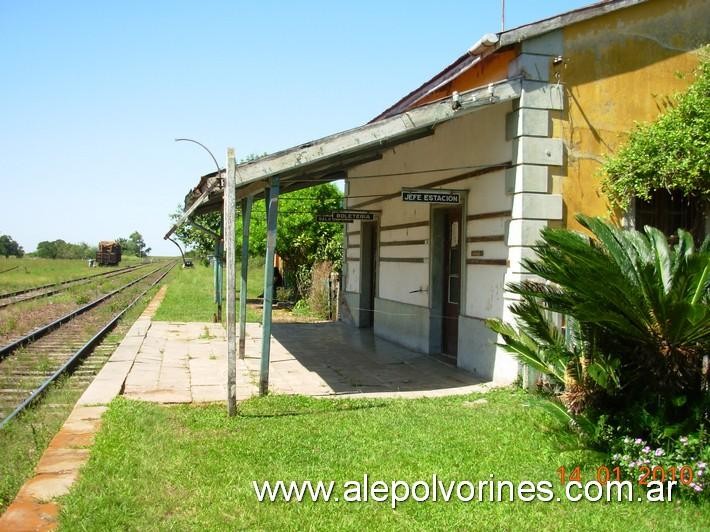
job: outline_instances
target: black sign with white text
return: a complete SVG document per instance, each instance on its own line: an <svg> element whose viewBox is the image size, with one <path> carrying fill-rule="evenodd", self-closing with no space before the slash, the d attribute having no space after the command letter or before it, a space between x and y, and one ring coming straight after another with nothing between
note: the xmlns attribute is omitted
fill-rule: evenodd
<svg viewBox="0 0 710 532"><path fill-rule="evenodd" d="M352 223L352 220L347 220L337 219L331 214L327 214L329 215L316 215L316 222L335 223Z"/></svg>
<svg viewBox="0 0 710 532"><path fill-rule="evenodd" d="M401 190L401 199L406 202L436 203L439 204L457 204L461 203L461 192L430 190Z"/></svg>
<svg viewBox="0 0 710 532"><path fill-rule="evenodd" d="M344 222L361 221L374 221L376 215L374 212L364 211L360 211L352 210L350 211L344 210L342 211L333 211L330 215L334 221Z"/></svg>

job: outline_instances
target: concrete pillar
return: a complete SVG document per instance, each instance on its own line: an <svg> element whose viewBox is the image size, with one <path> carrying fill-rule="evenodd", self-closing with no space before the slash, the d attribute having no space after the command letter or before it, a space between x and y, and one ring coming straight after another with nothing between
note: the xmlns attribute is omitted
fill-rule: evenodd
<svg viewBox="0 0 710 532"><path fill-rule="evenodd" d="M517 282L531 275L524 270L523 261L535 257L532 247L539 239L540 231L552 221L563 220L563 204L561 195L552 193L550 169L564 166L564 140L552 137L551 113L564 109L564 88L559 83L549 83L550 67L554 58L562 54L562 38L558 31L525 42L521 54L510 65L508 74L524 76L521 98L514 102L514 110L506 116L506 138L512 142L512 156L513 166L506 173L506 192L514 198L511 219L507 232L508 264L505 279L506 283ZM513 382L522 371L524 384L533 387L537 380L536 372L527 368L519 368L517 363L504 349L497 347L493 379L498 382ZM504 296L504 307L503 320L510 323L515 322L510 307L519 297L507 291Z"/></svg>

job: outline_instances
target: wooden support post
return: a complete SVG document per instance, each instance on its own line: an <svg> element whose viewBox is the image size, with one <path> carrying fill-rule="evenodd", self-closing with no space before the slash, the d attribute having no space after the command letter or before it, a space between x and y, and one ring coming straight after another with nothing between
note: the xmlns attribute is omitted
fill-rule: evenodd
<svg viewBox="0 0 710 532"><path fill-rule="evenodd" d="M241 262L241 278L240 289L239 312L240 319L239 326L239 342L238 351L240 359L245 359L245 353L246 321L247 287L248 265L249 256L248 252L251 212L253 200L253 195L241 200L242 222L242 239Z"/></svg>
<svg viewBox="0 0 710 532"><path fill-rule="evenodd" d="M274 260L277 232L278 199L279 195L279 176L272 176L270 180L267 214L267 233L266 248L264 286L262 341L262 351L260 373L260 384L259 389L262 396L268 394L271 331L272 319L274 267Z"/></svg>
<svg viewBox="0 0 710 532"><path fill-rule="evenodd" d="M232 416L236 414L236 304L235 237L236 221L235 223L236 209L236 163L234 149L230 147L227 151L227 169L224 190L224 202L223 206L224 218L224 225L223 232L226 251L227 288L226 301L227 345L227 393L228 415Z"/></svg>

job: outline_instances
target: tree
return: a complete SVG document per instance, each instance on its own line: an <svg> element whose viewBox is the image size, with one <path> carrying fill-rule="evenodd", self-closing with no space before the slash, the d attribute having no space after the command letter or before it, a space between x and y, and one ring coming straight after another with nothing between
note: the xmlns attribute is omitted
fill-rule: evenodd
<svg viewBox="0 0 710 532"><path fill-rule="evenodd" d="M214 254L215 248L215 236L199 228L194 224L187 222L179 227L175 233L176 237L200 257L205 259L209 256ZM201 226L208 229L217 234L222 234L222 221L221 214L216 212L195 216L195 222ZM182 215L182 210L179 206L175 213L170 216L173 221L177 221Z"/></svg>
<svg viewBox="0 0 710 532"><path fill-rule="evenodd" d="M134 231L129 237L134 253L137 257L146 257L151 250L152 249L147 247L142 236L138 231Z"/></svg>
<svg viewBox="0 0 710 532"><path fill-rule="evenodd" d="M38 243L36 252L35 253L37 257L44 258L57 258L57 243L62 241L58 241L42 241Z"/></svg>
<svg viewBox="0 0 710 532"><path fill-rule="evenodd" d="M342 259L342 224L316 222L317 214L327 214L341 206L342 194L338 188L331 184L323 184L289 193L282 194L279 198L279 214L277 228L277 244L276 251L284 260L287 283L293 285L296 272L308 270L318 261L329 261L339 270ZM265 255L266 239L266 212L264 199L253 203L250 225L249 256L261 256ZM187 221L177 229L176 236L184 243L203 257L214 254L215 237ZM222 231L221 213L209 213L196 217L196 223L220 235ZM235 239L236 245L240 250L242 239L242 217L238 216ZM174 220L179 219L183 211L179 211L170 216Z"/></svg>
<svg viewBox="0 0 710 532"><path fill-rule="evenodd" d="M686 92L675 97L672 107L651 124L636 124L627 141L616 154L607 158L603 167L605 175L602 186L613 207L626 210L634 196L648 201L655 190L677 191L688 197L694 197L706 203L710 200L710 114L710 64L707 47L703 53L703 59L695 74L696 79Z"/></svg>
<svg viewBox="0 0 710 532"><path fill-rule="evenodd" d="M134 231L128 238L117 238L116 242L121 246L122 254L129 256L144 257L150 254L151 248L147 248L142 236L138 231Z"/></svg>
<svg viewBox="0 0 710 532"><path fill-rule="evenodd" d="M4 257L9 259L9 256L15 256L21 258L24 254L24 250L11 236L7 235L0 235L0 255L6 256Z"/></svg>
<svg viewBox="0 0 710 532"><path fill-rule="evenodd" d="M61 239L51 241L43 241L38 243L35 255L42 258L77 259L85 259L94 257L96 252L96 248L90 246L84 242L77 244L69 243Z"/></svg>
<svg viewBox="0 0 710 532"><path fill-rule="evenodd" d="M342 224L316 222L317 214L327 214L341 206L343 195L334 184L324 184L281 195L279 199L279 213L277 227L277 238L276 253L281 256L284 262L285 277L286 283L294 287L297 274L309 273L315 262L330 261L338 271L342 261ZM252 256L264 256L266 246L266 212L264 199L254 203L251 220L249 249ZM241 216L237 222L236 244L241 247Z"/></svg>
<svg viewBox="0 0 710 532"><path fill-rule="evenodd" d="M673 247L659 230L646 226L644 233L616 228L600 219L580 216L576 218L594 237L587 236L562 229L544 229L541 242L536 246L537 260L525 260L524 267L544 281L526 281L510 285L509 289L521 296L521 301L510 309L517 318L519 331L499 320L490 320L487 325L504 338L502 346L528 365L546 374L562 391L561 400L570 412L603 416L637 436L646 436L658 442L663 438L695 431L703 422L704 411L710 407L710 395L704 390L710 377L703 368L703 358L710 354L710 239L696 249L691 234L678 230L678 243ZM567 339L554 325L549 313L557 313L567 317Z"/></svg>

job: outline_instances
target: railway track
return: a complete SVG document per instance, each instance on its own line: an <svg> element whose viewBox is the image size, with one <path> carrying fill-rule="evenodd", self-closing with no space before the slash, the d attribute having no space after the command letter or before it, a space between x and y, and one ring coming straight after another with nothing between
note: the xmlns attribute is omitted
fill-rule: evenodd
<svg viewBox="0 0 710 532"><path fill-rule="evenodd" d="M0 271L0 275L1 274L12 271L19 268L19 266L15 266L4 270Z"/></svg>
<svg viewBox="0 0 710 532"><path fill-rule="evenodd" d="M95 280L104 279L126 274L137 269L149 266L149 264L140 264L119 269L62 281L57 283L53 283L0 294L0 309L10 306L14 304L42 297L47 297L61 292L75 286L83 285Z"/></svg>
<svg viewBox="0 0 710 532"><path fill-rule="evenodd" d="M0 348L0 428L40 398L53 383L64 375L71 374L71 386L86 387L101 368L119 343L101 341L110 332L126 311L166 276L176 263L172 262L158 268L105 296L39 329L17 341Z"/></svg>

